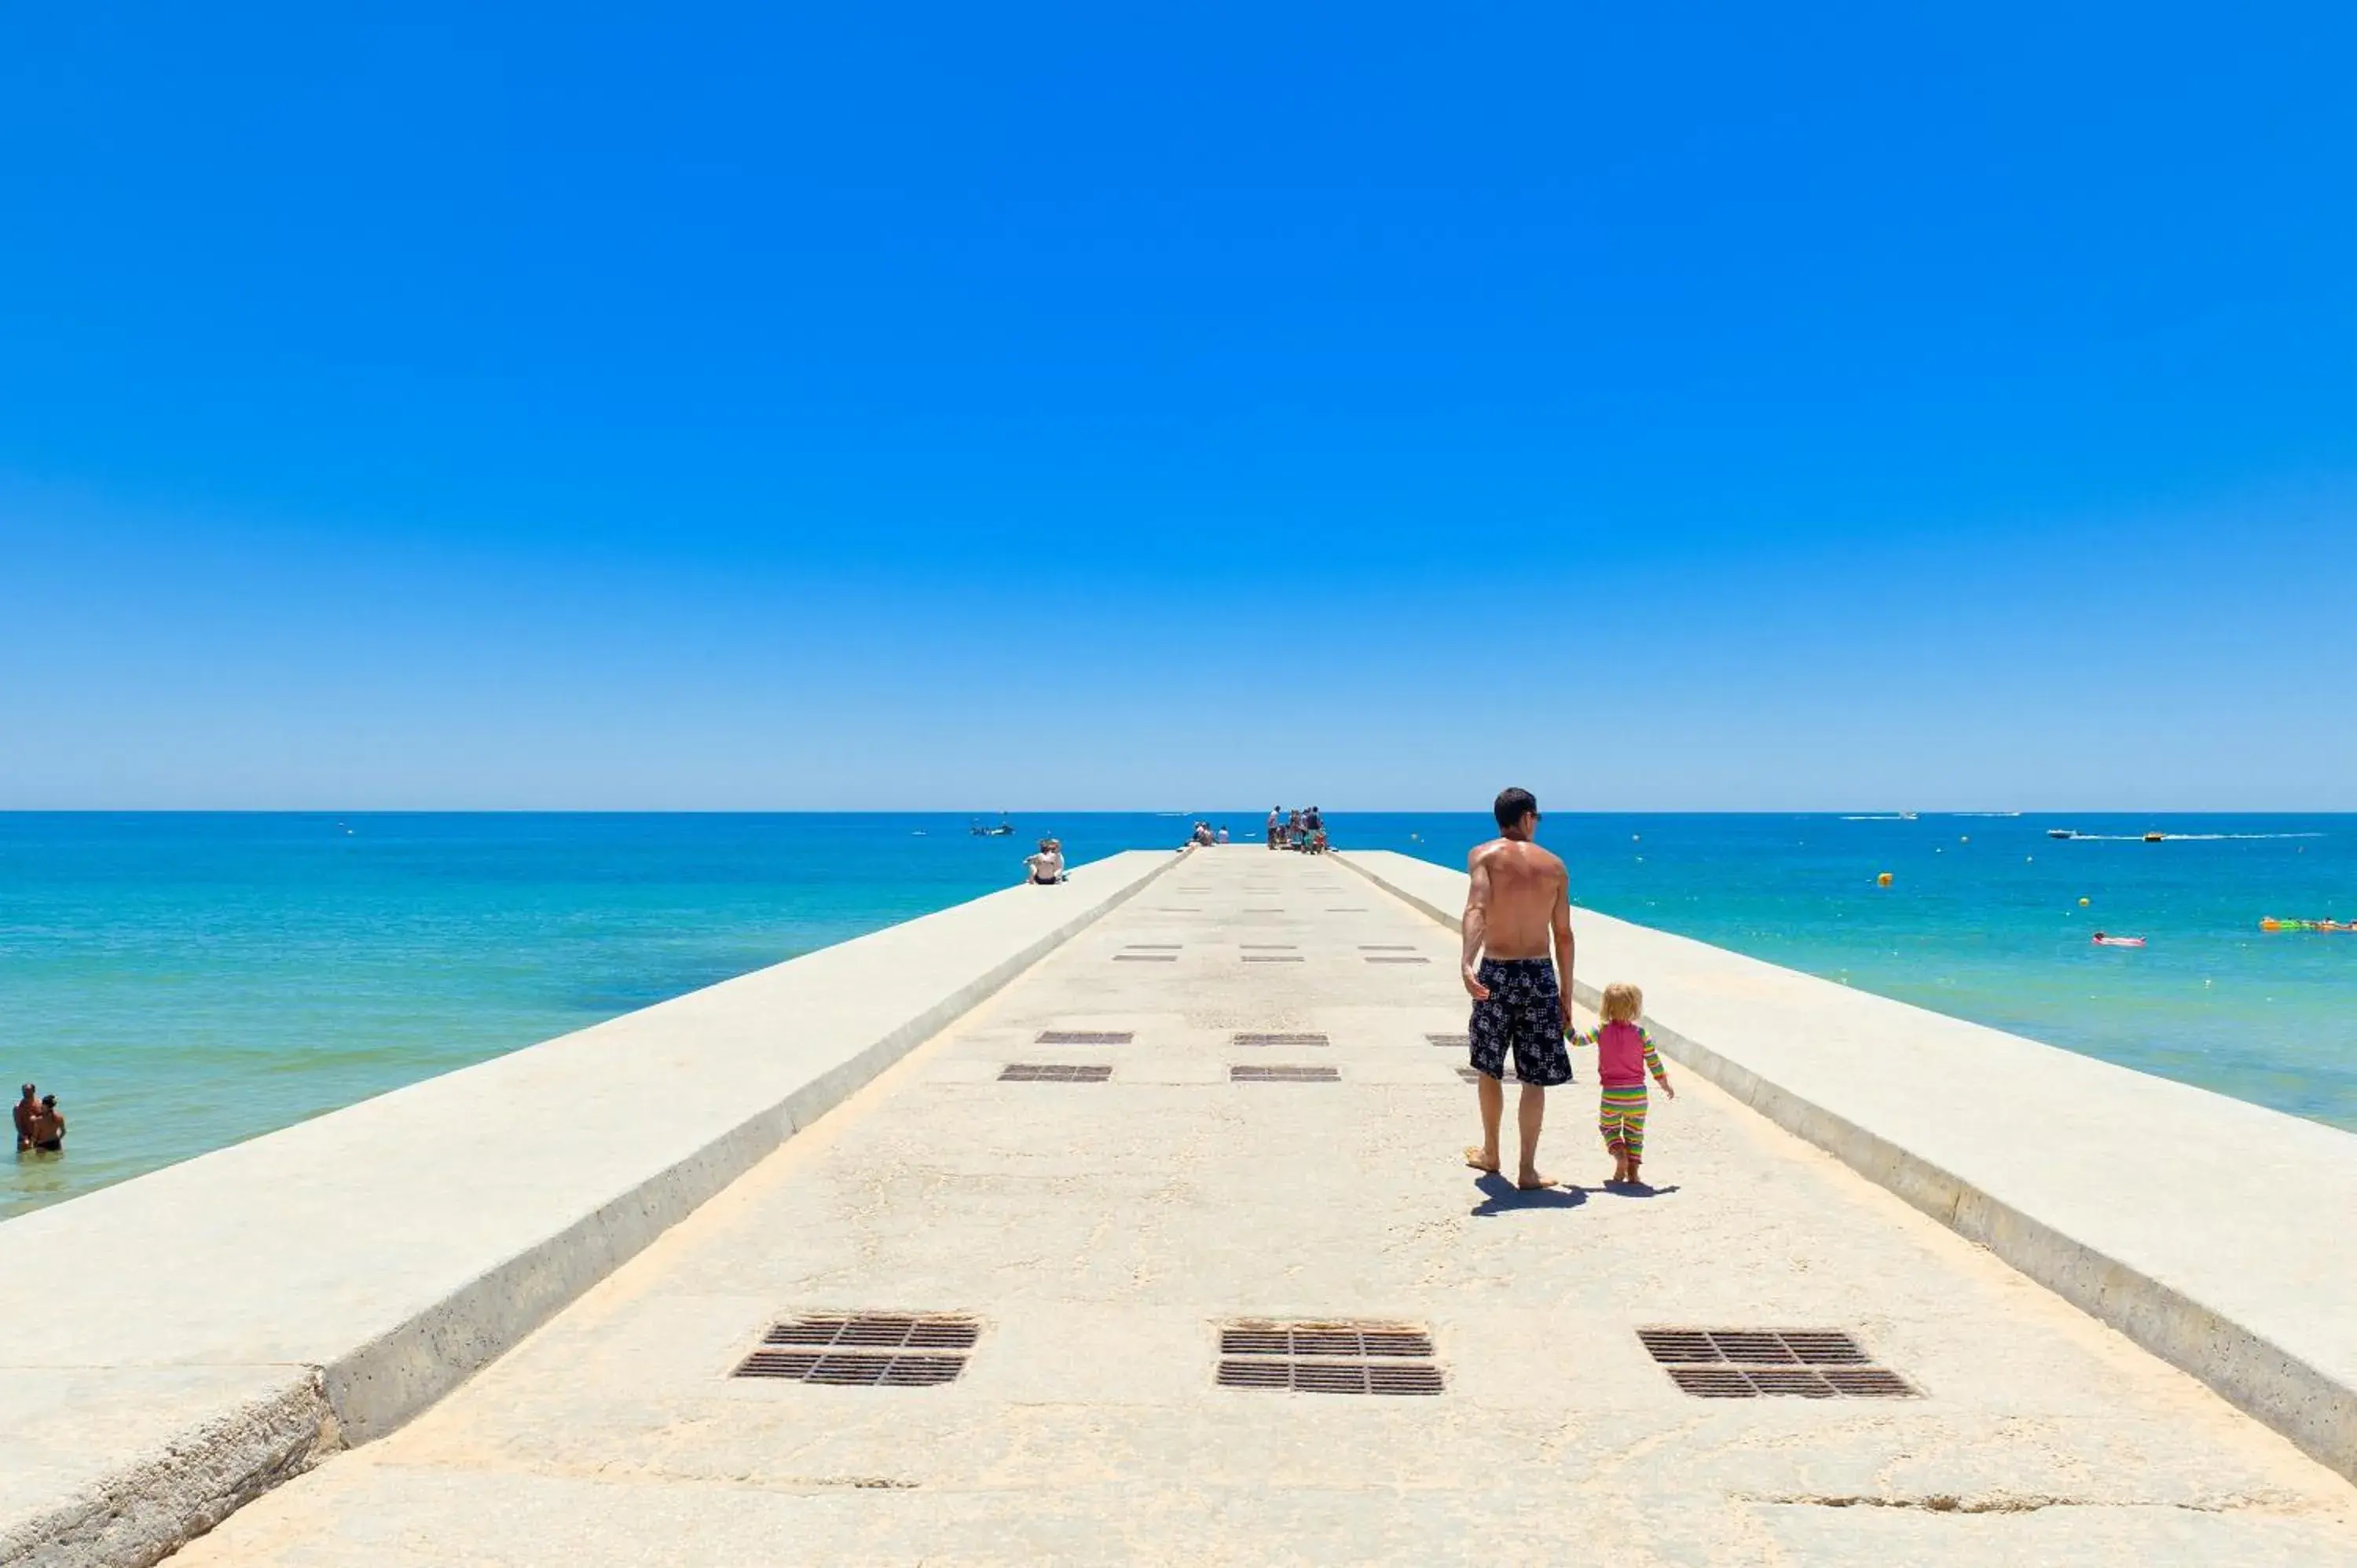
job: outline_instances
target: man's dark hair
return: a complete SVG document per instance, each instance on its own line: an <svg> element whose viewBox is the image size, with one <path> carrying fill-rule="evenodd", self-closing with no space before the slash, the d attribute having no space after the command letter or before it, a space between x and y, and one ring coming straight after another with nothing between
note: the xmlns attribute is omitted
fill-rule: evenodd
<svg viewBox="0 0 2357 1568"><path fill-rule="evenodd" d="M1534 796L1525 789L1509 788L1497 796L1493 808L1493 814L1501 830L1510 830L1519 825L1524 816L1535 812L1537 809Z"/></svg>

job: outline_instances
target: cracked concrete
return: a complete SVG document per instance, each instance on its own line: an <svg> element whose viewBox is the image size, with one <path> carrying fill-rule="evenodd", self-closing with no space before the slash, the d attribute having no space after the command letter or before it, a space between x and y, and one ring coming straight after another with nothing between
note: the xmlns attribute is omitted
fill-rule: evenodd
<svg viewBox="0 0 2357 1568"><path fill-rule="evenodd" d="M780 1151L409 1427L328 1462L236 1515L175 1561L216 1568L683 1563L1572 1562L1680 1564L2106 1563L2357 1564L2357 1490L2219 1398L1881 1189L1689 1075L1652 1115L1645 1197L1598 1190L1592 1075L1553 1096L1542 1164L1583 1187L1524 1197L1458 1164L1474 1113L1453 1052L1423 1037L1465 1027L1448 934L1339 867L1242 846L1198 854L1157 894L1116 909ZM1843 1327L1925 1393L1911 1401L1691 1400L1646 1357L1633 1329L1659 1324ZM1242 1316L1408 1319L1430 1326L1448 1385L1437 1399L1343 1397L1215 1388L1216 1326ZM727 1378L770 1322L796 1311L854 1308L965 1311L985 1323L965 1376L941 1388L862 1391ZM1007 1061L1111 1061L1106 1084L997 1083ZM1230 1083L1226 1067L1241 1061L1334 1065L1339 1084ZM1324 1030L1330 1047L1233 1047L1234 1030ZM1134 1029L1127 1046L1038 1046L1041 1029ZM1180 941L1177 963L1114 962L1125 943ZM1243 942L1295 942L1302 964L1244 964ZM1359 944L1406 943L1430 965L1368 965Z"/></svg>

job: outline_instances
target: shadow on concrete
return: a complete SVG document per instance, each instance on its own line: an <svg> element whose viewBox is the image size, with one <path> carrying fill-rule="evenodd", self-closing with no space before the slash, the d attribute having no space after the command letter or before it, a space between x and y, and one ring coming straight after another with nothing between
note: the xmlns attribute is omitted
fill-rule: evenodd
<svg viewBox="0 0 2357 1568"><path fill-rule="evenodd" d="M1681 1187L1675 1184L1659 1187L1641 1182L1613 1182L1608 1181L1593 1190L1615 1197L1639 1198L1648 1198L1677 1193Z"/></svg>
<svg viewBox="0 0 2357 1568"><path fill-rule="evenodd" d="M1486 1217L1512 1211L1534 1209L1569 1209L1586 1203L1586 1191L1577 1187L1559 1187L1523 1191L1505 1176L1492 1173L1480 1176L1473 1184L1484 1196L1484 1201L1469 1211L1475 1217Z"/></svg>

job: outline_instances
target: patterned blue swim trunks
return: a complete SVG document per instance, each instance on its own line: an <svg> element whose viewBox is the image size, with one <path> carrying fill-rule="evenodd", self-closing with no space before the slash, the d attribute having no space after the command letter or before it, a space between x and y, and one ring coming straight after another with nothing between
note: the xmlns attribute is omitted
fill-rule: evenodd
<svg viewBox="0 0 2357 1568"><path fill-rule="evenodd" d="M1566 1041L1556 972L1550 959L1483 959L1478 968L1479 978L1491 993L1489 999L1473 1003L1469 1032L1470 1064L1478 1073L1501 1079L1508 1051L1512 1052L1516 1076L1525 1084L1550 1087L1572 1082L1573 1070Z"/></svg>

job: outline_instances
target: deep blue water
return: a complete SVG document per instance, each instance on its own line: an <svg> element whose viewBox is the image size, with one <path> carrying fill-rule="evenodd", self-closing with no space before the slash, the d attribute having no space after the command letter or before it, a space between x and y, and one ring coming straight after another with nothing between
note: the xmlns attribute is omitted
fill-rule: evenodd
<svg viewBox="0 0 2357 1568"><path fill-rule="evenodd" d="M179 814L0 814L0 1078L56 1090L74 1126L66 1155L5 1165L0 1214L60 1198L1014 882L1032 838L1058 832L1076 862L1124 848L1175 846L1186 819L1169 814L1022 814L1015 839L973 838L964 815ZM2357 918L2357 819L2276 817L1849 820L1826 816L1555 816L1542 836L1570 861L1580 903L2344 1127L2357 1128L2357 935L2260 934L2259 916ZM1339 845L1400 849L1454 865L1488 827L1480 815L1332 814ZM2149 939L2137 952L2093 948L2095 926ZM2121 834L2121 842L2050 842L2049 825ZM2233 835L2145 844L2136 837L2151 828ZM1261 813L1208 814L1252 838Z"/></svg>

